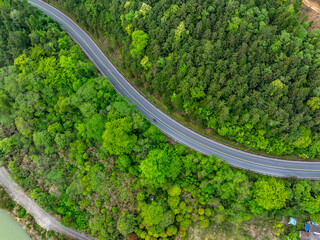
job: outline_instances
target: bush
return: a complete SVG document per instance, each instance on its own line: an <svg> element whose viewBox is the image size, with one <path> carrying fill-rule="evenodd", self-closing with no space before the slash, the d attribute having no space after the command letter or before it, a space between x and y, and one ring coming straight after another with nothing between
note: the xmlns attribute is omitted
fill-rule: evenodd
<svg viewBox="0 0 320 240"><path fill-rule="evenodd" d="M181 222L181 226L185 227L185 230L187 230L190 225L191 221L189 219L185 219Z"/></svg>
<svg viewBox="0 0 320 240"><path fill-rule="evenodd" d="M177 207L180 201L180 197L173 197L169 196L167 201L169 206L173 209Z"/></svg>
<svg viewBox="0 0 320 240"><path fill-rule="evenodd" d="M186 231L179 231L178 236L182 238L184 238L186 235Z"/></svg>
<svg viewBox="0 0 320 240"><path fill-rule="evenodd" d="M132 233L136 225L136 218L131 214L122 214L118 220L117 223L117 228L120 233L124 236L126 236L131 233Z"/></svg>
<svg viewBox="0 0 320 240"><path fill-rule="evenodd" d="M129 168L131 164L131 160L129 156L125 155L121 155L117 158L116 163L117 163L117 167L120 169L118 170L124 171Z"/></svg>
<svg viewBox="0 0 320 240"><path fill-rule="evenodd" d="M179 203L179 207L181 210L185 210L187 206L186 207L186 203L182 201L182 202Z"/></svg>
<svg viewBox="0 0 320 240"><path fill-rule="evenodd" d="M26 210L23 208L21 208L19 212L20 219L21 218L23 218L26 214Z"/></svg>
<svg viewBox="0 0 320 240"><path fill-rule="evenodd" d="M172 197L180 196L181 192L181 188L177 185L175 185L168 190L168 195Z"/></svg>
<svg viewBox="0 0 320 240"><path fill-rule="evenodd" d="M192 221L198 221L199 218L198 215L194 215L196 214L192 215L191 216Z"/></svg>
<svg viewBox="0 0 320 240"><path fill-rule="evenodd" d="M190 213L193 211L193 207L189 205L190 206L187 206L186 210L189 214Z"/></svg>
<svg viewBox="0 0 320 240"><path fill-rule="evenodd" d="M319 224L320 224L320 213L315 213L317 214L311 214L310 217L311 220Z"/></svg>
<svg viewBox="0 0 320 240"><path fill-rule="evenodd" d="M103 214L106 214L107 213L107 209L106 208L102 208L100 212Z"/></svg>
<svg viewBox="0 0 320 240"><path fill-rule="evenodd" d="M174 225L172 225L168 227L166 233L168 236L173 236L177 234L177 230L178 231L176 226Z"/></svg>
<svg viewBox="0 0 320 240"><path fill-rule="evenodd" d="M212 210L210 208L206 208L205 211L205 215L209 217L212 215Z"/></svg>
<svg viewBox="0 0 320 240"><path fill-rule="evenodd" d="M204 213L204 209L203 208L199 208L198 211L199 215L203 215Z"/></svg>
<svg viewBox="0 0 320 240"><path fill-rule="evenodd" d="M209 220L208 219L204 219L204 220L199 221L199 224L201 228L207 228L209 225Z"/></svg>
<svg viewBox="0 0 320 240"><path fill-rule="evenodd" d="M184 218L183 215L180 214L176 216L176 221L178 222L182 222Z"/></svg>
<svg viewBox="0 0 320 240"><path fill-rule="evenodd" d="M112 211L113 213L117 213L118 211L118 207L112 207Z"/></svg>
<svg viewBox="0 0 320 240"><path fill-rule="evenodd" d="M95 204L97 207L101 207L102 206L102 202L99 200L98 199L95 203Z"/></svg>
<svg viewBox="0 0 320 240"><path fill-rule="evenodd" d="M110 215L106 217L106 222L109 223L113 221L113 217Z"/></svg>
<svg viewBox="0 0 320 240"><path fill-rule="evenodd" d="M147 235L147 232L142 232L140 237L143 239L145 239Z"/></svg>

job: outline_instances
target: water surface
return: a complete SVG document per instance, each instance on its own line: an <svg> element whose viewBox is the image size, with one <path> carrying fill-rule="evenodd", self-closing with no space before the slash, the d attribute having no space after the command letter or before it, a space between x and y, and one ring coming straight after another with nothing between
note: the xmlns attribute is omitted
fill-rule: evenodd
<svg viewBox="0 0 320 240"><path fill-rule="evenodd" d="M22 226L13 220L9 214L8 214L4 211L0 209L0 240L31 240L31 238L29 236L22 227Z"/></svg>

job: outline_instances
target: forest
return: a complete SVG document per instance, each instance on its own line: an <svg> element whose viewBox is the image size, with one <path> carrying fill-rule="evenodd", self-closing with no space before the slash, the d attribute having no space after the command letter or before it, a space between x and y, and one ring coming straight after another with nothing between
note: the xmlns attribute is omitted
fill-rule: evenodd
<svg viewBox="0 0 320 240"><path fill-rule="evenodd" d="M78 47L60 26L41 12L24 1L14 0L5 0L0 2L0 51L1 55L0 76L0 164L7 167L13 177L32 199L63 223L97 239L144 239L148 240L161 239L188 239L190 227L197 226L203 229L230 223L234 226L259 218L274 225L274 235L284 239L298 239L298 230L303 228L302 221L310 218L320 223L320 181L300 180L295 178L285 179L278 179L232 168L224 161L213 156L204 156L168 139L129 103L115 92L108 79L99 76L98 72ZM138 55L145 37L139 31L131 53ZM289 227L280 221L292 215L301 220L297 227ZM238 239L248 239L248 233L239 231Z"/></svg>
<svg viewBox="0 0 320 240"><path fill-rule="evenodd" d="M154 96L168 107L167 111L180 114L186 122L191 122L197 126L255 150L276 155L295 155L303 159L318 158L320 153L320 112L319 41L320 35L319 30L307 31L312 23L306 22L307 18L300 13L301 0L250 0L179 0L174 2L167 0L156 1L150 0L123 1L119 0L106 1L98 0L75 1L71 0L47 0L69 13L111 52L128 76L134 83Z"/></svg>

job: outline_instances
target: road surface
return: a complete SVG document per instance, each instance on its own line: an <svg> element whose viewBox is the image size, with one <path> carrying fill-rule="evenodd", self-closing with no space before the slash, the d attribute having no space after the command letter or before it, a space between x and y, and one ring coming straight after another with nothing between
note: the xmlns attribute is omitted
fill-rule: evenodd
<svg viewBox="0 0 320 240"><path fill-rule="evenodd" d="M79 45L103 75L107 76L114 87L118 92L136 104L136 108L164 133L175 140L186 145L191 148L206 155L214 155L226 161L232 166L253 171L258 173L280 177L289 177L294 176L300 178L320 178L320 162L309 162L281 160L274 158L266 157L252 154L229 147L201 135L179 123L163 112L156 107L149 101L127 81L123 75L119 72L107 58L87 33L79 27L76 23L63 13L52 6L39 0L29 0L29 2L51 17L60 24Z"/></svg>
<svg viewBox="0 0 320 240"><path fill-rule="evenodd" d="M92 240L92 239L74 230L75 229L68 228L59 223L59 222L47 213L41 208L22 191L19 187L11 178L9 174L4 167L0 167L0 183L5 189L12 198L15 201L24 208L27 212L31 214L39 225L43 228L47 230L52 230L58 232L75 239L86 240Z"/></svg>

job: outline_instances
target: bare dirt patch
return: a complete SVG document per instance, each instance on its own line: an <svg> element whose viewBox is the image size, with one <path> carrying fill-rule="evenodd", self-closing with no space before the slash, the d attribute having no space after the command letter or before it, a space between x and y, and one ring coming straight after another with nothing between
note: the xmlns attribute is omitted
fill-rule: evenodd
<svg viewBox="0 0 320 240"><path fill-rule="evenodd" d="M314 22L312 26L311 25L310 30L317 29L319 29L320 27L320 4L312 1L307 0L303 0L304 5L302 7L302 12L309 15L309 21L313 21Z"/></svg>

